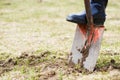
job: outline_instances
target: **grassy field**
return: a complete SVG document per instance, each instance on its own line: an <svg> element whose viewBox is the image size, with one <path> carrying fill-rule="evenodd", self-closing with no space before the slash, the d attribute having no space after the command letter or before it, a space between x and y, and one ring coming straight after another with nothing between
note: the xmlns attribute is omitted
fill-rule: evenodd
<svg viewBox="0 0 120 80"><path fill-rule="evenodd" d="M120 15L119 17L120 7L120 0L109 0L109 3L106 11L107 15L107 19L105 23L106 30L103 38L102 45L98 61L96 67L96 71L90 74L81 73L78 69L69 68L67 64L67 54L69 53L74 35L76 26L76 24L70 23L65 20L66 17L69 13L78 12L84 9L84 7L83 0L41 0L0 0L0 80L89 80L120 80L120 47L119 49L120 43ZM111 61L115 61L115 62L111 68Z"/></svg>

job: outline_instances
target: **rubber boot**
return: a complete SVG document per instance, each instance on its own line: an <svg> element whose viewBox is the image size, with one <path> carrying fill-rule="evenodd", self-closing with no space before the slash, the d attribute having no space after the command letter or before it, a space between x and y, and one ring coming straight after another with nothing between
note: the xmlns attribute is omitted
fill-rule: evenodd
<svg viewBox="0 0 120 80"><path fill-rule="evenodd" d="M108 1L109 0L91 0L90 3L91 10L93 18L93 20L95 25L104 25L105 19L106 21L106 16L105 11ZM82 13L72 14L68 15L66 19L67 21L79 24L87 24L86 13L85 11L80 12Z"/></svg>

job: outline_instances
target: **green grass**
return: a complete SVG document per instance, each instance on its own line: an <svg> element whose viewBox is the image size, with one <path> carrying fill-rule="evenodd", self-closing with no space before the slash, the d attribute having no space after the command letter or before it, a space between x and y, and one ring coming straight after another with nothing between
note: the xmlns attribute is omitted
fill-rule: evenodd
<svg viewBox="0 0 120 80"><path fill-rule="evenodd" d="M12 70L4 72L0 77L0 80L12 80L13 78L17 78L21 80L24 78L23 80L37 80L40 78L41 68L43 68L43 63L47 64L52 62L53 65L56 61L56 60L62 57L66 59L67 54L71 48L72 42L74 36L75 28L76 24L74 24L70 23L65 20L66 17L69 13L78 12L84 9L84 7L83 0L79 1L80 0L43 0L43 3L38 0L0 0L0 61L5 60L12 58L16 61L17 61L17 65L13 66L13 65L9 67L12 68ZM97 67L101 68L109 64L110 60L113 59L116 61L116 65L117 67L119 62L120 64L120 47L119 49L120 43L120 15L119 17L120 10L119 12L120 4L119 6L120 1L118 0L112 1L114 0L109 0L109 4L106 11L107 13L107 19L105 25L106 29L108 30L104 32L104 35L100 55L97 63ZM64 75L64 69L59 69L57 70L58 76L54 76L56 77L60 80L74 80L77 78L84 80L86 80L89 78L92 80L119 80L119 76L116 77L116 75L120 75L119 72L114 71L112 72L116 74L112 74L109 72L105 72L105 76L104 77L104 72L97 72L90 75L82 75L80 74L80 78L75 76L76 75L80 73L74 73L69 75ZM26 53L30 55L40 55L43 51L48 51L49 53L46 58L41 59L37 59L36 64L32 66L28 65L30 64L29 58L21 59L15 58L21 55L22 53ZM3 69L4 68L0 67L0 72L2 68ZM54 59L54 55L57 59ZM20 63L22 63L23 61L24 65ZM95 77L90 77L90 76L94 76ZM35 60L34 58L33 63Z"/></svg>

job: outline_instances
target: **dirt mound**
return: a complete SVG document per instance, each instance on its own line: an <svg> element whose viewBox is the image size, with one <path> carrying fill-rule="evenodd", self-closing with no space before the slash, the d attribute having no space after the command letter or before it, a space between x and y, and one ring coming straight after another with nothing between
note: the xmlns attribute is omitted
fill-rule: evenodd
<svg viewBox="0 0 120 80"><path fill-rule="evenodd" d="M89 72L82 68L81 69L79 65L77 65L73 67L71 67L68 65L67 58L63 57L57 57L50 52L48 51L44 51L46 52L43 52L39 54L30 54L30 55L26 53L24 53L17 57L10 58L6 60L1 60L0 63L0 75L1 75L6 72L12 71L13 70L15 66L19 66L24 65L30 67L35 67L37 73L35 77L39 80L39 79L42 80L57 80L59 76L60 79L60 75L71 76L79 76L79 74L89 74ZM120 64L118 63L113 59L112 58L110 62L109 60L109 63L101 67L96 66L94 72L108 72L114 69L119 69L120 71ZM62 75L61 73L62 71Z"/></svg>

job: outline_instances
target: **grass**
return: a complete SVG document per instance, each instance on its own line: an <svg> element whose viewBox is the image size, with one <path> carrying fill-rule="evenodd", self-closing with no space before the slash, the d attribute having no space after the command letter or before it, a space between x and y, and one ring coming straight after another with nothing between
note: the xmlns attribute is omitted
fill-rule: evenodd
<svg viewBox="0 0 120 80"><path fill-rule="evenodd" d="M9 61L10 57L13 60L4 67L0 67L0 74L1 72L0 80L11 80L15 79L20 80L38 80L42 78L43 79L42 73L43 74L45 70L45 73L49 73L51 70L56 72L56 75L54 77L50 77L51 80L78 80L82 79L83 80L87 80L88 78L91 80L119 80L119 75L120 70L105 71L101 71L95 72L89 75L84 75L77 72L74 73L70 72L71 70L66 69L67 67L64 62L69 51L71 47L73 38L74 36L75 28L76 24L68 23L65 19L66 17L69 13L78 12L84 9L84 6L83 1L75 0L76 1L71 0L67 1L68 0L43 0L43 3L38 0L0 0L0 63ZM120 47L119 49L120 43L120 24L119 26L120 22L119 10L120 6L119 3L120 1L118 0L115 1L109 0L109 4L106 11L107 13L107 19L105 25L106 29L107 29L104 34L100 55L96 66L99 68L102 68L108 65L111 59L114 59L116 62L116 66L118 67L120 63ZM47 54L45 57L39 58L42 53L47 52ZM22 58L18 58L24 54L28 54L29 56ZM52 65L53 64L55 68L51 68L51 66L47 67L48 65ZM56 69L55 65L58 65L58 68ZM67 71L71 74L65 73L68 72L64 70L69 70ZM31 56L35 56L31 60ZM17 64L12 65L14 64L12 63L17 62ZM64 61L61 61L61 57L62 59Z"/></svg>

